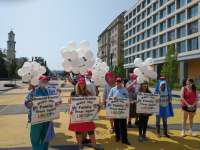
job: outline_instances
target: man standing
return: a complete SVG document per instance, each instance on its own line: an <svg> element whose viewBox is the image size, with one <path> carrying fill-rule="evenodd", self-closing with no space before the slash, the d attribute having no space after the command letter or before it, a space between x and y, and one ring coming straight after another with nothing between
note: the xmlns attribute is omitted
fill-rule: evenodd
<svg viewBox="0 0 200 150"><path fill-rule="evenodd" d="M90 92L91 96L96 96L97 95L96 88L94 81L92 81L92 71L88 69L85 74L86 86L87 90Z"/></svg>
<svg viewBox="0 0 200 150"><path fill-rule="evenodd" d="M54 131L53 124L50 120L49 122L47 122L31 125L30 140L31 140L32 148L34 150L48 150L49 141L52 140L55 135ZM35 97L46 96L53 95L57 95L56 90L52 90L48 88L47 87L48 81L48 77L47 77L43 75L39 77L39 86L37 87L29 93L28 94L25 100L25 105L29 110L29 121L27 122L31 122L31 109L33 105L34 96Z"/></svg>
<svg viewBox="0 0 200 150"><path fill-rule="evenodd" d="M130 145L130 144L127 137L127 119L114 119L114 123L115 133L116 142L117 142L121 140L123 144ZM129 95L127 89L123 87L122 80L119 76L118 78L116 78L115 86L116 84L116 86L111 89L109 94L109 98L124 98L128 99Z"/></svg>

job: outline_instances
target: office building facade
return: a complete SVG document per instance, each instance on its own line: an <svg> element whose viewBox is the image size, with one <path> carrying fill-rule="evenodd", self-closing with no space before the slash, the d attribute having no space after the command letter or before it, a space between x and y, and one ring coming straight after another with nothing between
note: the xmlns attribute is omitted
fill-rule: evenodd
<svg viewBox="0 0 200 150"><path fill-rule="evenodd" d="M135 58L139 57L145 60L146 58L151 57L154 59L154 66L159 75L167 52L167 46L175 43L175 53L177 54L179 63L178 73L180 82L186 77L190 77L199 80L200 78L200 68L199 70L200 62L200 0L139 0L134 6L127 11L124 17L125 18L124 29L124 67L126 68L127 74L132 71L134 67L133 63Z"/></svg>

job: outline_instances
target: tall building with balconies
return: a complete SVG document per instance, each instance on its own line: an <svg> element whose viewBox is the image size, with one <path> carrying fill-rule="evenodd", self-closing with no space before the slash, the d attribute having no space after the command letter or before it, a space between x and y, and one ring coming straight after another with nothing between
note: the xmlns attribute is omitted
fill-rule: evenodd
<svg viewBox="0 0 200 150"><path fill-rule="evenodd" d="M100 58L110 66L117 66L122 63L123 63L123 52L124 44L123 40L124 24L124 16L125 12L122 12L119 16L115 18L105 30L99 35L98 40L98 51L97 56Z"/></svg>
<svg viewBox="0 0 200 150"><path fill-rule="evenodd" d="M143 59L143 60L151 56L154 60L155 71L156 69L159 75L161 70L167 51L167 46L175 43L175 50L178 55L179 67L178 71L179 77L180 82L186 77L190 77L196 79L200 79L200 68L199 70L200 62L200 0L139 0L134 6L127 11L125 15L124 34L124 66L128 72L132 71L134 67L133 63L135 58L139 57Z"/></svg>

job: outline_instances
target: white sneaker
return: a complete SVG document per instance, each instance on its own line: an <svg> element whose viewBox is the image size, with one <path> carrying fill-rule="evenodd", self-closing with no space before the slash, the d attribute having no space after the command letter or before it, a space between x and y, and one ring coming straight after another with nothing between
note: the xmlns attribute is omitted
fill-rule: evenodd
<svg viewBox="0 0 200 150"><path fill-rule="evenodd" d="M188 131L189 135L194 137L198 135L197 134L191 130Z"/></svg>
<svg viewBox="0 0 200 150"><path fill-rule="evenodd" d="M179 136L184 137L187 135L185 135L185 131L183 129L181 132L181 135Z"/></svg>

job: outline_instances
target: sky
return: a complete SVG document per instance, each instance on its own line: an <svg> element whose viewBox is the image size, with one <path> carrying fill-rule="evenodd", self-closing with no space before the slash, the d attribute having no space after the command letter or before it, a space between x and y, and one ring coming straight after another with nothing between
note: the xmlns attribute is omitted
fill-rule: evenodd
<svg viewBox="0 0 200 150"><path fill-rule="evenodd" d="M74 41L78 44L80 41L85 40L89 41L92 50L95 56L97 52L97 40L98 36L109 24L116 17L123 11L128 9L133 6L136 0L0 0L0 48L6 48L6 42L8 37L8 33L11 29L15 32L16 36L16 57L26 57L30 58L33 56L41 56L45 58L50 69L54 70L58 70L62 69L62 58L60 52L60 48L66 46L69 41Z"/></svg>

